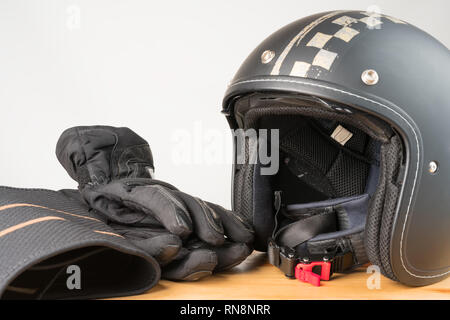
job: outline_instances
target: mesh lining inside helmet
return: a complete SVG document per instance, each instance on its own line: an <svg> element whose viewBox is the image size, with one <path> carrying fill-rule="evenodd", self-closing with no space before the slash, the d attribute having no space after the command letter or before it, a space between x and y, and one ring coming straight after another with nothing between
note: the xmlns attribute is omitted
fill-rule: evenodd
<svg viewBox="0 0 450 320"><path fill-rule="evenodd" d="M281 165L287 167L296 178L316 191L322 194L322 200L332 198L353 196L364 193L368 175L372 160L366 153L366 148L369 144L370 138L362 131L351 126L345 126L353 135L349 141L343 146L334 140L331 135L338 126L342 126L341 122L329 120L320 122L310 118L292 118L286 119L285 124L289 129L280 139ZM283 181L278 181L279 186L283 186Z"/></svg>

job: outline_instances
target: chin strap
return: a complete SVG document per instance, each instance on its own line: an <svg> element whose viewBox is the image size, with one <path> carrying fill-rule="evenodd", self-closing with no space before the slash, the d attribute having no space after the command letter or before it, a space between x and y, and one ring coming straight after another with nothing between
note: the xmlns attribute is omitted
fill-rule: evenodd
<svg viewBox="0 0 450 320"><path fill-rule="evenodd" d="M355 262L351 250L339 250L342 252L337 252L321 255L311 255L299 256L295 248L320 234L336 231L336 218L334 210L325 210L322 212L306 216L296 220L289 218L293 221L285 225L278 229L279 221L279 214L284 210L281 199L281 191L276 191L274 204L276 209L275 220L275 226L272 235L268 243L268 254L269 262L280 269L287 277L296 278L301 281L310 283L316 286L320 286L320 280L329 280L334 272L340 273L348 270L355 266Z"/></svg>

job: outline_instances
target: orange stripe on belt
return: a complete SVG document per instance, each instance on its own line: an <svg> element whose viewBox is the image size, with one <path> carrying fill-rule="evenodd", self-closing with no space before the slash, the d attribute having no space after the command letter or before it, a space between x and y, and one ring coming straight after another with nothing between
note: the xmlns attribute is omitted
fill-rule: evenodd
<svg viewBox="0 0 450 320"><path fill-rule="evenodd" d="M28 226L38 223L51 220L60 220L65 221L65 219L60 217L52 216L46 216L48 217L44 217L31 220L21 223L18 224L0 231L0 238L8 234Z"/></svg>
<svg viewBox="0 0 450 320"><path fill-rule="evenodd" d="M21 203L12 204L0 206L0 211L2 211L13 208L22 207L32 207L44 209L64 214L94 221L101 222L100 220L90 217L80 215L67 212L60 210L50 208L43 206L33 204ZM65 220L64 218L52 216L47 216L49 217L45 217L27 221L8 228L0 232L0 237L32 224L50 220ZM124 237L118 234L110 232L104 231L94 230L92 231L96 233L124 238Z"/></svg>
<svg viewBox="0 0 450 320"><path fill-rule="evenodd" d="M5 206L0 206L0 211L18 207L32 207L50 210L56 212L64 214L81 218L95 221L100 222L102 222L101 221L95 218L85 216L67 212L65 211L60 210L38 205L25 203L13 203L15 204L3 205Z"/></svg>
<svg viewBox="0 0 450 320"><path fill-rule="evenodd" d="M124 237L118 234L110 232L95 230L93 231L100 234L102 234L109 235L118 237L123 238L124 238Z"/></svg>

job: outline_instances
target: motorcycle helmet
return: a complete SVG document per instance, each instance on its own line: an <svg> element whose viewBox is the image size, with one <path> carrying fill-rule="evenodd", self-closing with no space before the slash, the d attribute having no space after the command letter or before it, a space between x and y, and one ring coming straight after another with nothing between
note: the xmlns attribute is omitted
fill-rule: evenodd
<svg viewBox="0 0 450 320"><path fill-rule="evenodd" d="M286 275L316 284L322 280L327 280L332 272L343 272L369 262L377 266L385 276L411 286L427 285L444 279L450 272L450 142L450 98L447 91L450 87L450 53L446 47L427 33L401 20L386 15L357 11L333 11L313 15L296 21L275 32L260 44L243 63L228 87L223 102L223 109L231 128L244 134L243 144L236 141L240 138L235 133L232 198L233 209L243 214L254 227L256 234L255 249L268 252L270 262L280 268ZM257 148L266 148L271 160L277 162L275 173L267 174L269 164L258 156ZM246 133L250 130L256 135L256 140Z"/></svg>

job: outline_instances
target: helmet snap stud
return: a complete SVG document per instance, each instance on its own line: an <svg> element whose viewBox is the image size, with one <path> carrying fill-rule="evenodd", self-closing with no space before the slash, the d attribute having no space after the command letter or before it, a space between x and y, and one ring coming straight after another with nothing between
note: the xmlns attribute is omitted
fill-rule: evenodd
<svg viewBox="0 0 450 320"><path fill-rule="evenodd" d="M372 69L368 69L363 72L361 76L362 81L367 85L373 85L377 84L379 80L379 76L377 72L376 71Z"/></svg>
<svg viewBox="0 0 450 320"><path fill-rule="evenodd" d="M429 163L428 170L431 174L436 173L438 169L438 163L434 161L432 161Z"/></svg>
<svg viewBox="0 0 450 320"><path fill-rule="evenodd" d="M275 56L275 52L271 50L266 50L262 53L261 58L261 62L264 64L266 64L270 62Z"/></svg>

